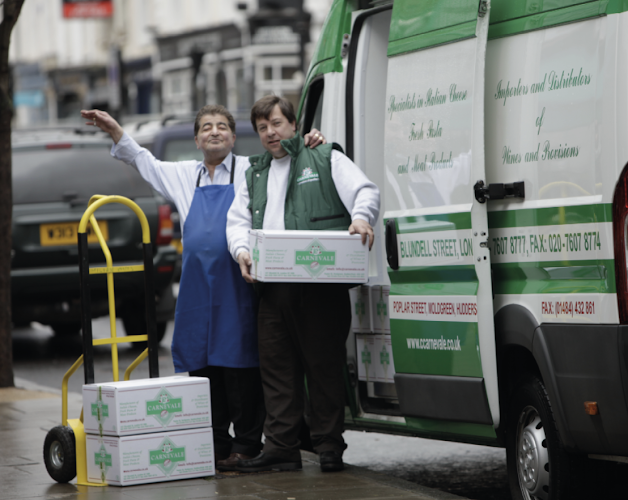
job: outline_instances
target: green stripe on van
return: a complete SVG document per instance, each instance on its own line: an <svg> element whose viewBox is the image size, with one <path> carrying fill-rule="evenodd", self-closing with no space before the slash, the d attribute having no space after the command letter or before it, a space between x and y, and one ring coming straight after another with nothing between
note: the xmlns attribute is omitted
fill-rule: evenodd
<svg viewBox="0 0 628 500"><path fill-rule="evenodd" d="M572 293L616 293L615 269L613 260L588 261L515 263L492 264L493 278L493 290L495 294L528 294L551 293L563 294Z"/></svg>
<svg viewBox="0 0 628 500"><path fill-rule="evenodd" d="M570 23L604 15L608 4L608 0L594 1L557 9L507 20L502 22L498 22L489 26L488 39L493 39L550 27L562 24ZM507 7L503 10L511 11L506 15L502 15L500 7L496 7L497 20L516 15L511 10L517 7ZM539 6L543 8L543 2L538 2L527 4L523 3L519 4L527 9L528 5ZM509 1L508 5L514 5L518 3ZM552 6L557 5L553 2L547 2ZM491 12L491 21L493 21L493 17Z"/></svg>
<svg viewBox="0 0 628 500"><path fill-rule="evenodd" d="M418 35L428 34L436 31L470 22L476 23L479 0L423 0L419 1L407 0L401 0L393 3L389 40L391 42Z"/></svg>
<svg viewBox="0 0 628 500"><path fill-rule="evenodd" d="M396 271L388 267L388 273L391 283L390 295L477 295L478 279L474 265L460 265L458 266L436 266L404 267Z"/></svg>
<svg viewBox="0 0 628 500"><path fill-rule="evenodd" d="M388 49L388 57L393 56L451 42L469 38L475 36L478 8L478 0L422 0L420 1L398 1L393 3Z"/></svg>
<svg viewBox="0 0 628 500"><path fill-rule="evenodd" d="M576 224L600 222L612 222L612 204L591 204L589 205L554 207L548 208L513 210L488 212L489 229L502 228L557 225L566 224Z"/></svg>
<svg viewBox="0 0 628 500"><path fill-rule="evenodd" d="M467 212L461 212L462 213L440 214L417 216L401 217L395 218L396 224L397 234L404 234L453 230L472 229L471 213ZM385 219L384 225L387 223Z"/></svg>
<svg viewBox="0 0 628 500"><path fill-rule="evenodd" d="M478 326L476 322L441 322L391 319L392 343L393 355L396 373L482 377L482 370L479 352Z"/></svg>
<svg viewBox="0 0 628 500"><path fill-rule="evenodd" d="M387 54L390 57L439 45L469 39L475 36L476 26L476 20L469 22L427 33L389 42Z"/></svg>
<svg viewBox="0 0 628 500"><path fill-rule="evenodd" d="M490 23L497 23L531 16L558 10L563 10L584 4L600 4L599 0L553 0L550 2L520 2L509 0L494 0L491 2Z"/></svg>
<svg viewBox="0 0 628 500"><path fill-rule="evenodd" d="M438 420L405 416L407 428L412 429L416 429L420 436L450 441L471 442L478 444L496 446L500 445L497 439L495 430L492 425L486 425ZM475 439L471 438L473 435Z"/></svg>

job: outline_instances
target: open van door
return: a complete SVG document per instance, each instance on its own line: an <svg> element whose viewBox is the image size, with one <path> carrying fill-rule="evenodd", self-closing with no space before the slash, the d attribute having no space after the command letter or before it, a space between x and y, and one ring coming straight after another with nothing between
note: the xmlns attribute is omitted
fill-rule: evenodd
<svg viewBox="0 0 628 500"><path fill-rule="evenodd" d="M385 204L386 252L391 287L389 300L396 387L401 413L416 426L438 432L494 436L493 428L500 425L490 259L486 199L491 195L485 185L484 138L484 92L485 62L490 2L474 0L429 0L420 2L396 1L393 6L389 40L385 128Z"/></svg>

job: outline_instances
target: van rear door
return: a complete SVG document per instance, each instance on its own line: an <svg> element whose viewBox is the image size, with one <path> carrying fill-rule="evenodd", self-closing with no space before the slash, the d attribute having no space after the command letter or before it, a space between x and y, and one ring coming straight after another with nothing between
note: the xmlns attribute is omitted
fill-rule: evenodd
<svg viewBox="0 0 628 500"><path fill-rule="evenodd" d="M391 335L395 370L395 381L401 412L413 425L437 432L490 436L499 424L499 413L488 228L486 203L479 203L473 191L477 181L485 179L484 150L484 94L485 60L490 2L474 0L433 0L417 2L407 0L394 2L389 38L385 130L385 197L386 253L389 266Z"/></svg>

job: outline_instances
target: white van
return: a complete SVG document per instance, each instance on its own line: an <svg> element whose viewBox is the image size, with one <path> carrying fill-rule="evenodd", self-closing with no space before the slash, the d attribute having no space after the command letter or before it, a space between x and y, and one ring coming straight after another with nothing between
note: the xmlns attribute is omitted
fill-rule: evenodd
<svg viewBox="0 0 628 500"><path fill-rule="evenodd" d="M308 73L299 117L305 131L315 125L350 156L382 190L382 205L368 286L352 290L354 321L348 343L347 380L349 404L346 427L506 447L513 498L564 499L582 457L628 462L628 292L626 231L628 224L628 70L628 7L624 1L414 0L337 0L332 6Z"/></svg>

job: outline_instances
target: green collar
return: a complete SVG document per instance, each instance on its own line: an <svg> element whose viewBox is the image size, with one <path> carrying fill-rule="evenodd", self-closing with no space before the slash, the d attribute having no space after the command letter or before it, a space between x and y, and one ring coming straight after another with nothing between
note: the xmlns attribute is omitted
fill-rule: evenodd
<svg viewBox="0 0 628 500"><path fill-rule="evenodd" d="M305 147L303 138L297 133L290 139L285 139L280 141L282 146L291 157L295 159L303 149ZM250 157L251 168L256 171L260 171L270 167L270 164L273 159L272 155L267 150L265 153L258 155L254 155Z"/></svg>
<svg viewBox="0 0 628 500"><path fill-rule="evenodd" d="M296 132L294 136L290 139L285 139L280 141L281 144L285 151L293 158L297 157L304 147L304 141L302 137Z"/></svg>

